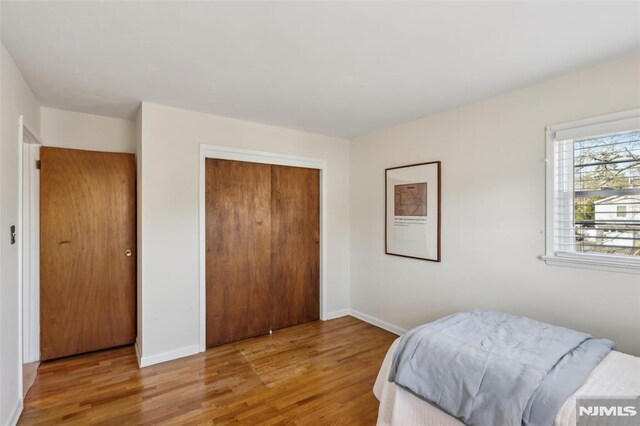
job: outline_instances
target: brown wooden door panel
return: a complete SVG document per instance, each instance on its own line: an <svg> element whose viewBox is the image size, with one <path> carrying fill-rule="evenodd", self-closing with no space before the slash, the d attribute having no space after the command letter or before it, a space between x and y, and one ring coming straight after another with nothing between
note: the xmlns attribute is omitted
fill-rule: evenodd
<svg viewBox="0 0 640 426"><path fill-rule="evenodd" d="M133 343L135 339L136 257L135 155L131 154L97 152L45 147L41 147L40 213L41 277L40 299L41 357L44 360ZM131 250L131 256L126 256L126 250Z"/></svg>
<svg viewBox="0 0 640 426"><path fill-rule="evenodd" d="M271 244L271 170L270 165L213 159L207 159L205 168L206 186L206 324L207 346L217 345L269 333L269 309Z"/></svg>
<svg viewBox="0 0 640 426"><path fill-rule="evenodd" d="M319 170L293 167L272 166L272 202L271 206L272 216L271 262L271 325L274 330L319 319L319 239L320 227Z"/></svg>

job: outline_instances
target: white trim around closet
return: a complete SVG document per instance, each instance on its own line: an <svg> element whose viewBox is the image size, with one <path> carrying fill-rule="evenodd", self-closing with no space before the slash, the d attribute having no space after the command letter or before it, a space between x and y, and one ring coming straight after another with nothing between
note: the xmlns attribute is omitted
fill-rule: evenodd
<svg viewBox="0 0 640 426"><path fill-rule="evenodd" d="M205 268L206 262L205 229L205 158L213 158L267 164L308 168L320 170L320 196L321 200L320 229L320 320L328 319L326 309L327 271L326 256L327 226L327 181L326 160L313 158L220 146L201 144L199 158L200 167L199 174L199 320L200 328L199 332L200 348L201 353L206 350L206 274Z"/></svg>

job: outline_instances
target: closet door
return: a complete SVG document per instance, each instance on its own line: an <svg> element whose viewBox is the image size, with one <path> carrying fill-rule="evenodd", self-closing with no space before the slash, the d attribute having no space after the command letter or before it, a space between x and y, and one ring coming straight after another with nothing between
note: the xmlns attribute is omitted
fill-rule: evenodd
<svg viewBox="0 0 640 426"><path fill-rule="evenodd" d="M136 255L135 157L131 154L110 153L41 147L40 195L41 279L40 295L41 359L44 360L133 343L135 339Z"/></svg>
<svg viewBox="0 0 640 426"><path fill-rule="evenodd" d="M270 329L269 304L271 268L271 165L212 159L206 159L205 171L206 179L206 322L207 346L217 345L268 333Z"/></svg>
<svg viewBox="0 0 640 426"><path fill-rule="evenodd" d="M284 166L272 166L272 196L271 203L272 219L271 242L271 325L274 330L319 319L319 265L320 201L319 197L320 175L319 170Z"/></svg>

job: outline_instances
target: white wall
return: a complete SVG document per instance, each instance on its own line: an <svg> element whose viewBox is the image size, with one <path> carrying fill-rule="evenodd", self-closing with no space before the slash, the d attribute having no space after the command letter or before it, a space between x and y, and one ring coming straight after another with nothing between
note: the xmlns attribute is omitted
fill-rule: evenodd
<svg viewBox="0 0 640 426"><path fill-rule="evenodd" d="M136 123L133 121L74 112L52 108L41 107L41 135L45 145L50 146L97 151L136 153Z"/></svg>
<svg viewBox="0 0 640 426"><path fill-rule="evenodd" d="M1 69L0 74L0 227L0 409L0 425L7 424L18 408L22 397L19 387L20 379L19 373L21 364L20 353L19 307L21 303L19 296L18 266L18 244L10 245L9 238L9 225L18 225L18 193L19 175L18 162L18 123L19 115L24 115L26 121L39 133L40 127L40 107L3 44L0 54Z"/></svg>
<svg viewBox="0 0 640 426"><path fill-rule="evenodd" d="M351 142L351 197L350 292L351 308L406 329L451 313L479 306L496 309L570 327L613 339L623 350L640 356L640 276L549 266L537 259L545 250L545 168L545 125L640 107L640 56L629 56L599 66L477 103L383 130ZM384 255L384 168L433 160L442 160L442 264Z"/></svg>
<svg viewBox="0 0 640 426"><path fill-rule="evenodd" d="M343 310L348 307L349 218L348 211L349 148L346 140L156 105L144 102L142 106L141 187L142 200L138 207L143 226L141 239L142 249L142 345L143 359L178 350L190 351L199 344L199 321L198 308L199 270L198 234L199 216L199 144L210 144L326 159L328 182L328 242L328 284L326 305L329 312Z"/></svg>

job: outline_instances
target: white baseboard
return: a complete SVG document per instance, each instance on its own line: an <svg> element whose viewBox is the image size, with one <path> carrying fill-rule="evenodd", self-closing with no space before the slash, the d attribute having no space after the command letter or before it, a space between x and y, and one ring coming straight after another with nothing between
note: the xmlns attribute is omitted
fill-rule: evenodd
<svg viewBox="0 0 640 426"><path fill-rule="evenodd" d="M9 426L15 426L17 423L22 412L23 408L23 399L19 398L16 403L9 417L7 424Z"/></svg>
<svg viewBox="0 0 640 426"><path fill-rule="evenodd" d="M338 310L330 312L327 313L326 316L324 320L330 320L346 316L350 315L349 314L349 309L341 309L343 310Z"/></svg>
<svg viewBox="0 0 640 426"><path fill-rule="evenodd" d="M200 348L199 344L193 345L177 349L153 355L140 357L139 364L140 368L149 366L196 354L200 352Z"/></svg>
<svg viewBox="0 0 640 426"><path fill-rule="evenodd" d="M400 336L406 333L407 330L387 322L356 310L350 308L350 315L361 320L383 329Z"/></svg>

